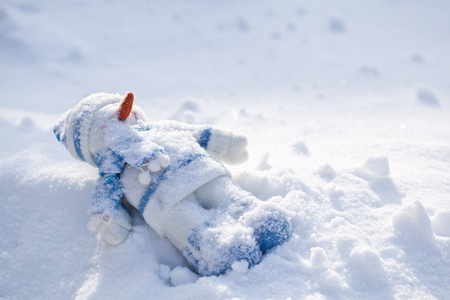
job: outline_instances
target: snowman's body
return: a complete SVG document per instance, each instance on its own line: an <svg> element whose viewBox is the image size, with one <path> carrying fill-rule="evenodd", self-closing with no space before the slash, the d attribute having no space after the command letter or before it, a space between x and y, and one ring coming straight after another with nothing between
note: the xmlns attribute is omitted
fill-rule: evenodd
<svg viewBox="0 0 450 300"><path fill-rule="evenodd" d="M137 107L130 111L123 121L117 121L118 95L95 94L82 100L79 105L65 115L55 128L58 139L63 142L73 156L98 167L100 174L89 210L91 217L88 228L100 231L107 242L116 246L125 240L131 228L131 219L123 203L124 199L140 212L148 225L161 236L166 237L182 252L188 261L200 274L207 275L220 274L228 270L235 261L247 261L250 266L259 262L263 253L287 240L290 232L289 220L282 210L259 200L233 183L229 172L219 160L238 162L246 159L246 138L206 126L185 124L173 121L164 121L152 123L145 122L145 116Z"/></svg>

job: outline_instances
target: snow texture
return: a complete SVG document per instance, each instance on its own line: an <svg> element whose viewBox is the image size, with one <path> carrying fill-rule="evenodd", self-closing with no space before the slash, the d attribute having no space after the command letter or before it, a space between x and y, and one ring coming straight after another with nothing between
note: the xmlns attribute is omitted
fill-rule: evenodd
<svg viewBox="0 0 450 300"><path fill-rule="evenodd" d="M167 3L159 1L56 1L5 0L0 3L0 137L0 299L390 299L449 299L450 295L450 116L449 1L362 1L234 1L178 0ZM75 161L53 136L52 127L62 113L93 92L125 93L131 90L150 121L173 119L194 124L208 124L244 134L248 139L249 161L242 165L229 167L235 182L269 204L281 205L292 214L292 237L284 244L268 252L260 263L248 269L244 262L233 263L231 270L220 276L198 276L180 253L168 240L160 238L136 212L132 212L133 227L125 243L111 248L85 227L90 218L86 213L99 173L87 164Z"/></svg>

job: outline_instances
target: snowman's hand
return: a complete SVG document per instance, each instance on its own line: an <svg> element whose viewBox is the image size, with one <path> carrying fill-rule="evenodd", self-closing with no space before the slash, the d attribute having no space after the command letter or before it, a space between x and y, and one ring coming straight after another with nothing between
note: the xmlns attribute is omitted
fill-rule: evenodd
<svg viewBox="0 0 450 300"><path fill-rule="evenodd" d="M248 158L247 143L248 145L247 139L245 136L241 135L233 135L230 140L225 154L223 155L222 160L225 162L232 164L237 164L245 162Z"/></svg>
<svg viewBox="0 0 450 300"><path fill-rule="evenodd" d="M157 154L156 155L154 158L150 159L148 163L146 163L147 168L152 172L157 172L169 166L170 164L170 159L168 155L162 152Z"/></svg>
<svg viewBox="0 0 450 300"><path fill-rule="evenodd" d="M247 144L247 140L245 136L241 135L234 135L230 132L217 129L213 129L209 138L206 148L210 154L226 163L234 164L238 164L243 162L248 159Z"/></svg>
<svg viewBox="0 0 450 300"><path fill-rule="evenodd" d="M95 232L98 231L101 235L104 240L109 244L115 246L123 242L127 237L132 227L131 217L125 208L120 205L116 214L105 212L102 214L93 214L90 216L90 220L87 225L88 229Z"/></svg>
<svg viewBox="0 0 450 300"><path fill-rule="evenodd" d="M103 223L103 215L101 214L92 214L91 213L89 222L87 223L87 227L90 231L94 232L101 231L101 227L102 229L105 225L101 224ZM105 218L107 218L110 216L108 215L109 216Z"/></svg>

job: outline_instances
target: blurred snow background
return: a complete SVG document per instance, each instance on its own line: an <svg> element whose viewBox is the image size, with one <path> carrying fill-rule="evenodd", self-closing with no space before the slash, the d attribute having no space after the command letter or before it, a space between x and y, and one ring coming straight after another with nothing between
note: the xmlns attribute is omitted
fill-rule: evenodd
<svg viewBox="0 0 450 300"><path fill-rule="evenodd" d="M0 299L233 299L371 299L448 299L450 295L450 58L450 2L442 0L293 1L219 1L197 0L157 1L55 1L3 0L0 4L0 137ZM93 92L134 92L137 102L153 120L166 119L212 124L245 134L249 140L250 161L231 170L236 181L262 199L281 196L290 202L290 209L296 213L292 240L268 254L261 264L247 271L239 266L224 276L200 278L189 270L181 255L165 239L161 239L136 216L133 233L122 247L107 247L86 229L87 208L97 175L95 170L72 159L54 137L51 128L59 115Z"/></svg>

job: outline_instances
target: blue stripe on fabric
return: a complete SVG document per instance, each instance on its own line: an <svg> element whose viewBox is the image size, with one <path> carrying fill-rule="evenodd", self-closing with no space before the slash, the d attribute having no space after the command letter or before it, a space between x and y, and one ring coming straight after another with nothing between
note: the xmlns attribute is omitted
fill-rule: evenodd
<svg viewBox="0 0 450 300"><path fill-rule="evenodd" d="M191 265L198 271L198 266L199 264L197 258L196 260L192 252L187 247L183 250L183 254L184 256Z"/></svg>
<svg viewBox="0 0 450 300"><path fill-rule="evenodd" d="M101 176L108 174L118 174L122 172L125 165L125 163L121 157L115 154L112 150L108 149L107 151L103 151L98 153L94 156L94 161L98 167L100 177Z"/></svg>
<svg viewBox="0 0 450 300"><path fill-rule="evenodd" d="M58 128L58 132L56 129L57 128L53 129L53 131L59 143L61 141L60 138L60 134L59 131L60 133L60 128Z"/></svg>
<svg viewBox="0 0 450 300"><path fill-rule="evenodd" d="M206 149L212 132L212 128L208 127L208 128L204 130L201 134L199 142L200 146Z"/></svg>
<svg viewBox="0 0 450 300"><path fill-rule="evenodd" d="M142 214L144 211L146 206L161 184L161 183L167 179L167 172L174 172L188 165L195 160L202 157L207 157L203 154L194 154L187 157L186 159L178 161L175 165L172 165L163 170L156 178L153 182L151 182L141 198L138 209Z"/></svg>
<svg viewBox="0 0 450 300"><path fill-rule="evenodd" d="M139 132L145 131L149 131L150 129L151 128L147 125L142 125L134 129Z"/></svg>
<svg viewBox="0 0 450 300"><path fill-rule="evenodd" d="M119 207L121 199L123 195L123 189L118 175L114 174L102 176L98 179L93 195L92 193L92 200L90 206L90 213L103 213L105 210L110 209L113 211L117 211Z"/></svg>
<svg viewBox="0 0 450 300"><path fill-rule="evenodd" d="M144 156L140 160L133 164L129 163L136 168L140 168L147 160L152 160L156 159L157 156L161 154L165 154L164 150L162 149L160 149L153 151L151 154ZM126 157L125 160L127 160Z"/></svg>
<svg viewBox="0 0 450 300"><path fill-rule="evenodd" d="M84 119L87 112L85 111L81 116L74 121L73 133L73 137L74 147L76 152L78 156L81 160L86 161L81 149L80 133L83 119Z"/></svg>

